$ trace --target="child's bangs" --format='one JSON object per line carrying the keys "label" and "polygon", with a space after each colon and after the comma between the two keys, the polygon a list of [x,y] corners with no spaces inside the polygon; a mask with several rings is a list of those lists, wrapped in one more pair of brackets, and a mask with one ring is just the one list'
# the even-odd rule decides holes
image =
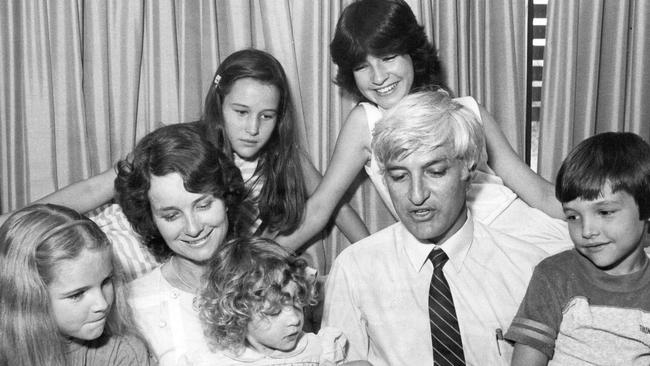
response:
{"label": "child's bangs", "polygon": [[[282,265],[268,272],[265,280],[260,281],[256,287],[258,289],[256,298],[260,299],[255,306],[258,311],[266,315],[272,316],[278,314],[284,306],[291,306],[298,305],[302,307],[309,303],[310,284],[303,276],[299,274],[297,269],[291,266],[286,263],[282,263]],[[291,283],[295,284],[296,288],[294,296],[286,290]]]}
{"label": "child's bangs", "polygon": [[556,183],[556,196],[560,202],[569,202],[577,198],[588,200],[594,200],[600,196],[604,187],[608,183],[612,193],[624,191],[633,196],[639,206],[641,217],[647,217],[647,209],[648,183],[650,175],[650,146],[637,135],[630,133],[605,132],[593,136],[578,144],[564,161],[558,172]]}
{"label": "child's bangs", "polygon": [[578,180],[567,180],[566,184],[562,184],[562,189],[557,191],[557,197],[560,202],[569,202],[579,198],[583,200],[593,200],[599,197],[607,179],[592,176],[590,177],[581,177],[584,179]]}
{"label": "child's bangs", "polygon": [[280,313],[285,306],[290,306],[292,307],[297,305],[302,308],[308,304],[304,296],[299,293],[305,291],[297,291],[296,295],[295,297],[279,288],[273,285],[265,295],[263,303],[258,304],[259,312],[267,316],[274,316]]}
{"label": "child's bangs", "polygon": [[556,187],[556,196],[560,202],[569,202],[579,198],[583,200],[594,200],[602,196],[603,189],[608,183],[612,193],[624,191],[635,197],[634,185],[637,180],[633,171],[623,168],[619,165],[610,165],[614,168],[608,169],[608,165],[594,159],[594,161],[582,161],[582,165],[578,167],[577,162],[565,165],[567,166],[558,177],[558,181]]}

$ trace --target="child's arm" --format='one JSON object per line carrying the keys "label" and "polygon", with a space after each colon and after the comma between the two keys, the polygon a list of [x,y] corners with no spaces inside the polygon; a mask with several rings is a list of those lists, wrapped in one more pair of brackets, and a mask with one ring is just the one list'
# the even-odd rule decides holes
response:
{"label": "child's arm", "polygon": [[39,199],[34,203],[49,203],[63,205],[82,213],[92,210],[112,199],[114,195],[114,181],[117,175],[115,169],[111,167],[98,175],[89,178],[79,182],[74,183],[63,188]]}
{"label": "child's arm", "polygon": [[[89,211],[105,203],[114,197],[114,182],[116,175],[115,169],[111,168],[102,173],[82,181],[74,183],[63,188],[39,199],[33,203],[48,203],[61,205],[69,207],[81,213]],[[5,221],[11,212],[0,216],[0,224]]]}
{"label": "child's arm", "polygon": [[339,208],[335,217],[335,223],[338,228],[343,233],[350,243],[354,243],[370,235],[369,231],[364,222],[353,208],[347,203],[343,203]]}
{"label": "child's arm", "polygon": [[564,215],[561,205],[555,197],[554,185],[537,174],[527,165],[522,161],[512,148],[508,141],[495,120],[484,107],[480,105],[481,117],[485,131],[489,165],[503,180],[505,184],[509,187],[528,204],[541,210],[553,217],[563,219]]}
{"label": "child's arm", "polygon": [[[335,215],[335,222],[337,226],[351,243],[353,243],[366,237],[369,235],[368,229],[355,210],[351,208],[349,204],[344,202],[334,213]],[[308,192],[310,196],[315,192],[322,180],[322,176],[316,169],[311,162],[306,156],[303,156],[302,163],[302,169],[304,174]]]}
{"label": "child's arm", "polygon": [[545,354],[534,348],[520,343],[516,343],[513,354],[512,359],[511,366],[546,366],[548,363],[548,358]]}
{"label": "child's arm", "polygon": [[303,222],[298,229],[288,236],[278,236],[275,240],[283,246],[296,250],[324,228],[337,205],[364,165],[370,157],[370,135],[363,107],[357,106],[351,112],[338,136],[336,147],[326,173],[316,191],[311,195],[306,204]]}

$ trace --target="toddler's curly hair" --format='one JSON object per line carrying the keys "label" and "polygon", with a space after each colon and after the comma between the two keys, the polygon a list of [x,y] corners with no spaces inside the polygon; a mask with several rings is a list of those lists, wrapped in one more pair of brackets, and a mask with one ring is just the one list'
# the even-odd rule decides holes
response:
{"label": "toddler's curly hair", "polygon": [[[227,349],[235,353],[241,352],[245,348],[248,324],[254,315],[271,316],[279,313],[283,306],[303,306],[316,304],[316,290],[306,273],[307,261],[292,254],[271,239],[256,237],[241,237],[229,241],[221,246],[210,261],[205,280],[206,286],[196,301],[205,329],[205,334],[211,345],[219,349]],[[297,290],[294,297],[282,290],[292,281],[296,284]]]}

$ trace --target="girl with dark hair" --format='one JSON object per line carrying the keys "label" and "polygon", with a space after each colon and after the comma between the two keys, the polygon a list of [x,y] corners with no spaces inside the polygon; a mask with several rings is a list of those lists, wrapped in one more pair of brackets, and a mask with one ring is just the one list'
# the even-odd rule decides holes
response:
{"label": "girl with dark hair", "polygon": [[[386,206],[397,220],[396,214],[384,181],[384,175],[377,163],[371,147],[372,133],[376,122],[380,120],[386,110],[394,106],[408,94],[419,89],[445,89],[444,74],[434,46],[427,38],[423,27],[417,23],[415,16],[406,2],[402,0],[357,0],[344,9],[338,21],[334,37],[330,45],[332,58],[338,69],[335,82],[347,92],[358,98],[360,102],[350,113],[339,134],[334,153],[322,182],[307,201],[305,219],[301,227],[288,236],[277,237],[276,241],[283,245],[291,246],[303,242],[322,229],[333,209],[355,179],[360,170],[364,168]],[[550,219],[543,213],[528,206],[516,196],[488,166],[485,157],[476,164],[467,197],[467,204],[471,211],[473,218],[487,225],[532,242],[558,243],[560,247],[570,245],[565,224],[559,220]],[[454,99],[472,113],[491,131],[499,130],[492,116],[470,96]],[[495,132],[487,136],[498,136],[492,141],[488,141],[488,147],[501,144],[506,137]],[[530,228],[522,222],[536,223],[539,230]]]}
{"label": "girl with dark hair", "polygon": [[0,228],[0,365],[64,366],[69,365],[148,365],[152,362],[145,342],[133,326],[133,320],[126,299],[124,282],[120,272],[113,264],[110,243],[104,233],[90,220],[69,208],[55,205],[36,204],[16,211]]}
{"label": "girl with dark hair", "polygon": [[[243,218],[253,218],[248,227],[250,232],[260,232],[287,234],[295,230],[301,221],[307,196],[316,189],[321,177],[299,145],[293,116],[288,82],[282,66],[273,56],[260,50],[246,49],[232,54],[224,60],[216,72],[213,83],[206,96],[203,122],[207,124],[212,141],[229,156],[234,156],[235,162],[241,170],[250,193],[247,197],[253,204],[248,206],[257,212],[246,214]],[[352,209],[346,205],[341,209],[342,216],[337,216],[336,223],[352,242],[368,235],[367,229]]]}
{"label": "girl with dark hair", "polygon": [[[329,46],[332,59],[338,67],[335,83],[362,102],[370,102],[380,105],[385,104],[374,99],[383,95],[402,96],[417,88],[436,86],[445,88],[443,69],[434,44],[428,40],[423,27],[419,24],[408,4],[400,0],[364,1],[355,1],[344,9],[338,21],[334,38]],[[400,90],[396,93],[371,93],[358,83],[357,78],[370,68],[382,65],[388,66],[395,63],[402,68],[401,73],[408,73],[412,79],[397,84]]]}

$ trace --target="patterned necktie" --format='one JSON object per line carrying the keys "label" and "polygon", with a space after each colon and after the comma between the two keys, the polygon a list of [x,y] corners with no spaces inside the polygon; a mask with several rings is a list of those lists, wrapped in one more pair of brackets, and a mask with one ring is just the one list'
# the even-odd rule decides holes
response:
{"label": "patterned necktie", "polygon": [[464,355],[460,333],[453,300],[448,283],[444,276],[442,269],[448,258],[446,254],[440,249],[436,248],[429,254],[429,258],[433,264],[434,268],[429,291],[429,311],[431,332],[434,360],[434,366],[450,366],[465,365]]}

